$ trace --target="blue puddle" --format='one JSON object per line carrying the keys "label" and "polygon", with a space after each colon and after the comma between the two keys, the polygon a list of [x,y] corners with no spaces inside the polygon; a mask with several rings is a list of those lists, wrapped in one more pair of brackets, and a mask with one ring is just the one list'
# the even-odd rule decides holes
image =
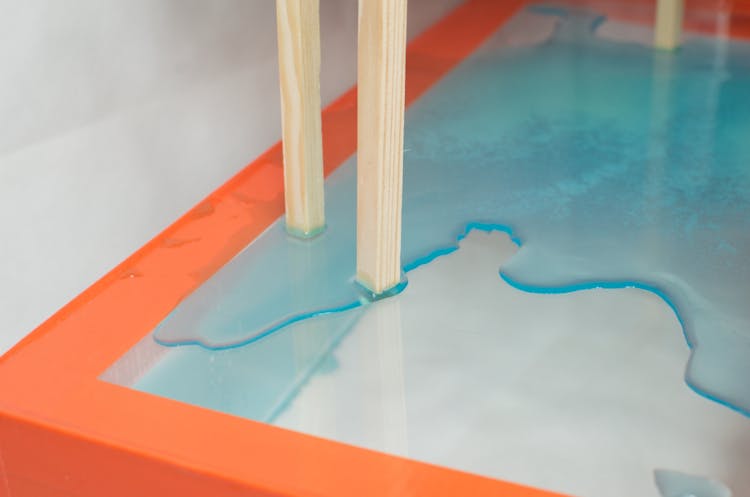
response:
{"label": "blue puddle", "polygon": [[[657,294],[676,312],[691,350],[685,381],[698,393],[748,415],[750,409],[750,171],[750,44],[694,38],[673,54],[652,51],[648,47],[599,39],[593,34],[603,18],[584,12],[536,7],[536,14],[558,18],[556,33],[545,44],[511,48],[494,39],[445,78],[406,112],[403,257],[405,273],[457,249],[457,242],[472,229],[507,232],[521,249],[501,270],[501,279],[521,290],[540,293],[561,293],[588,289],[637,287]],[[287,235],[281,219],[190,296],[156,329],[155,336],[159,344],[181,347],[140,380],[136,388],[260,419],[271,419],[340,341],[369,300],[355,284],[355,162],[353,158],[331,175],[326,184],[328,230],[313,240],[299,241]],[[193,381],[222,368],[214,383],[196,391]],[[242,378],[264,378],[263,382],[238,380],[245,390],[226,388],[228,382]]]}
{"label": "blue puddle", "polygon": [[691,475],[669,470],[658,469],[654,471],[654,479],[657,487],[662,497],[732,497],[732,493],[730,489],[720,482],[703,477]]}

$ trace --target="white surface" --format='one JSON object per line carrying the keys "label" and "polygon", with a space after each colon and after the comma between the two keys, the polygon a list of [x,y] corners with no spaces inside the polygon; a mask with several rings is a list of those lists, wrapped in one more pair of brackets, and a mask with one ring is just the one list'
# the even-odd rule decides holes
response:
{"label": "white surface", "polygon": [[473,232],[461,245],[460,250],[409,273],[409,285],[402,295],[372,305],[334,353],[339,368],[314,377],[276,421],[278,425],[353,444],[582,497],[658,497],[653,470],[666,469],[715,479],[728,485],[736,495],[750,495],[750,419],[692,393],[682,379],[688,352],[676,315],[656,295],[640,290],[594,290],[562,295],[538,295],[517,291],[499,279],[497,268],[517,250],[506,235]]}
{"label": "white surface", "polygon": [[[0,1],[0,117],[0,261],[0,354],[278,140],[280,128],[274,1],[270,0],[78,0],[74,2],[39,0],[24,2]],[[321,0],[323,103],[330,101],[353,84],[356,76],[356,0]],[[411,36],[425,28],[460,2],[456,0],[410,0],[409,20]]]}

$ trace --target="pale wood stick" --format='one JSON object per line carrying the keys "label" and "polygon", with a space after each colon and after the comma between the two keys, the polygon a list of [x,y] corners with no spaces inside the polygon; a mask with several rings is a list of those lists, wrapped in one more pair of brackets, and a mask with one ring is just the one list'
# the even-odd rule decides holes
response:
{"label": "pale wood stick", "polygon": [[289,232],[302,237],[312,236],[323,230],[325,225],[324,208],[322,139],[321,132],[320,53],[319,0],[276,0],[282,119],[285,193],[286,225]]}
{"label": "pale wood stick", "polygon": [[684,4],[684,0],[658,0],[657,5],[654,40],[654,44],[656,48],[666,50],[672,50],[676,48],[680,45],[682,30]]}
{"label": "pale wood stick", "polygon": [[405,98],[405,56],[407,0],[359,0],[358,79],[357,225],[357,280],[374,293],[379,294],[397,285],[401,278],[401,234],[404,112]]}

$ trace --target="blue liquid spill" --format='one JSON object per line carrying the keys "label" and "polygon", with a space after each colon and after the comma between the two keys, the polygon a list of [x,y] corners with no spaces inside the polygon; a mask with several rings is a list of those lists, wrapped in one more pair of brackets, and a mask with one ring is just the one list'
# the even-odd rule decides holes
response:
{"label": "blue liquid spill", "polygon": [[732,497],[732,491],[722,483],[702,477],[690,475],[674,471],[657,469],[654,473],[655,482],[662,497]]}
{"label": "blue liquid spill", "polygon": [[[502,279],[522,290],[553,294],[597,287],[614,288],[633,286],[655,292],[676,311],[692,353],[685,375],[689,386],[705,396],[748,415],[750,408],[750,204],[750,44],[693,39],[674,54],[656,53],[647,47],[603,40],[593,35],[602,18],[581,12],[555,9],[536,9],[537,13],[559,17],[558,28],[550,41],[534,47],[506,47],[491,43],[468,59],[408,110],[406,123],[403,256],[405,272],[455,250],[457,241],[470,229],[498,229],[509,232],[521,249],[501,270]],[[258,364],[271,363],[285,353],[272,349],[286,333],[273,333],[291,324],[313,323],[324,336],[307,361],[316,362],[351,326],[312,318],[349,311],[369,302],[355,283],[355,163],[351,159],[327,180],[327,231],[313,240],[299,241],[287,235],[281,219],[181,304],[156,330],[156,340],[163,345],[195,344],[208,349],[231,349],[253,342]],[[282,373],[274,388],[284,390],[302,380],[295,371],[291,384]]]}

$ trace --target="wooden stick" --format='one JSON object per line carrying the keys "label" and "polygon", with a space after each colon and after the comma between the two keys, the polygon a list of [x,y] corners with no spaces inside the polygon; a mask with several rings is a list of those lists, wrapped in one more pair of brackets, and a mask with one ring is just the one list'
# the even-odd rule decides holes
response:
{"label": "wooden stick", "polygon": [[655,26],[654,44],[656,48],[666,50],[672,50],[676,48],[680,45],[682,30],[682,25],[684,5],[684,0],[657,0],[657,6]]}
{"label": "wooden stick", "polygon": [[405,79],[405,57],[407,0],[359,0],[358,82],[357,225],[357,280],[375,294],[379,294],[399,284],[401,277],[401,232]]}
{"label": "wooden stick", "polygon": [[321,132],[320,57],[319,0],[277,0],[277,22],[282,118],[285,192],[286,225],[289,232],[302,237],[314,236],[325,228],[323,180],[323,161]]}

